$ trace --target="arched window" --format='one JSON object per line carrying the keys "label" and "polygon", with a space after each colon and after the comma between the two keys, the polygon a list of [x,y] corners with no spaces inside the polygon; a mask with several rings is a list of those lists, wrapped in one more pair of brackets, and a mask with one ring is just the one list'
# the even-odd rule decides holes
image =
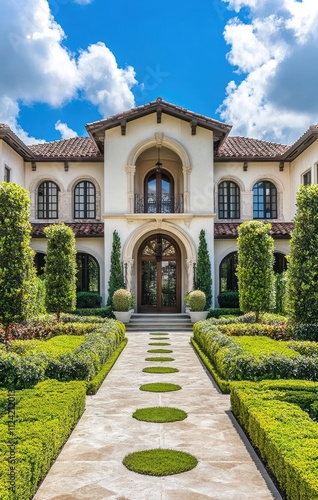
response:
{"label": "arched window", "polygon": [[274,252],[274,272],[280,274],[287,270],[287,261],[286,256],[284,253],[278,252]]}
{"label": "arched window", "polygon": [[59,189],[57,185],[53,182],[49,181],[44,181],[38,188],[38,219],[58,219],[58,193]]}
{"label": "arched window", "polygon": [[[236,274],[237,267],[238,263],[238,252],[232,252],[225,257],[221,262],[219,271],[220,281],[220,292],[231,291],[238,291],[238,280]],[[279,252],[274,252],[274,264],[273,268],[275,273],[281,273],[287,270],[287,265],[286,254]]]}
{"label": "arched window", "polygon": [[96,259],[92,255],[85,253],[77,253],[76,258],[78,272],[77,275],[77,292],[95,292],[99,293],[100,287],[100,274],[99,265]]}
{"label": "arched window", "polygon": [[253,190],[253,219],[273,219],[277,218],[277,190],[273,183],[266,181],[260,181],[254,185]]}
{"label": "arched window", "polygon": [[238,252],[232,252],[225,257],[222,261],[220,265],[220,292],[231,291],[238,291],[238,280],[236,274],[236,270],[238,262]]}
{"label": "arched window", "polygon": [[240,219],[240,191],[239,186],[235,183],[231,181],[224,181],[219,184],[218,191],[218,214],[220,219]]}
{"label": "arched window", "polygon": [[75,186],[74,195],[74,219],[96,219],[96,191],[95,186],[90,182],[86,181],[82,181]]}
{"label": "arched window", "polygon": [[34,257],[34,263],[37,273],[38,276],[42,275],[44,272],[45,260],[45,256],[47,256],[43,253],[36,253]]}
{"label": "arched window", "polygon": [[169,173],[161,170],[152,172],[145,178],[145,213],[175,213],[174,200],[174,190],[173,179]]}

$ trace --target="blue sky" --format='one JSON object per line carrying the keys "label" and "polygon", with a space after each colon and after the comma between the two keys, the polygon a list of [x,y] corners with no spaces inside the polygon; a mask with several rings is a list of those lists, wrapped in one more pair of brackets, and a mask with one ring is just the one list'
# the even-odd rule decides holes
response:
{"label": "blue sky", "polygon": [[317,123],[318,101],[316,95],[318,40],[318,0],[201,0],[198,4],[188,0],[163,0],[159,2],[120,0],[113,2],[104,0],[2,0],[0,26],[0,62],[3,70],[0,74],[0,122],[6,122],[27,143],[86,135],[85,124],[161,97],[167,101],[233,125],[232,135],[242,135],[291,144],[313,123]]}

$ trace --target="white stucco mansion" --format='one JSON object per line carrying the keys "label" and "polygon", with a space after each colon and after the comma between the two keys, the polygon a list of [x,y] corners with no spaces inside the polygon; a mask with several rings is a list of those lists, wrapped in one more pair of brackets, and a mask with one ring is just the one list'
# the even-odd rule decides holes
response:
{"label": "white stucco mansion", "polygon": [[43,266],[46,244],[43,229],[48,224],[62,221],[71,226],[76,236],[78,268],[78,290],[98,291],[106,301],[113,233],[116,229],[121,239],[123,267],[127,286],[135,294],[137,312],[180,312],[184,310],[184,295],[192,289],[200,230],[205,229],[213,271],[213,299],[216,305],[219,291],[235,290],[237,286],[235,274],[237,226],[244,220],[257,219],[271,221],[276,251],[276,271],[284,270],[295,207],[296,192],[301,184],[318,183],[318,126],[311,126],[297,142],[290,146],[230,135],[231,126],[189,111],[159,99],[103,120],[86,125],[89,137],[68,139],[30,146],[25,145],[5,124],[0,124],[0,179],[17,183],[29,190],[31,199],[32,246],[36,253],[36,262],[39,272]]}

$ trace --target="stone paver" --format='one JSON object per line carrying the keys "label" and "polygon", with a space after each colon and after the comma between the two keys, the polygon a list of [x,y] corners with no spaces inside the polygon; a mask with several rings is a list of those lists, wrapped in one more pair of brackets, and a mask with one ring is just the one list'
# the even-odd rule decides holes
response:
{"label": "stone paver", "polygon": [[[149,333],[128,333],[129,342],[97,394],[87,398],[86,410],[35,496],[34,500],[199,500],[207,499],[222,500],[267,500],[281,498],[255,456],[254,461],[248,450],[248,443],[243,442],[229,411],[229,396],[220,394],[212,383],[189,343],[189,333],[170,333],[169,337],[175,361],[166,363],[146,362],[147,350],[155,347],[149,345]],[[198,466],[189,472],[161,478],[142,475],[129,471],[121,463],[127,453],[157,447],[171,448],[192,453],[199,461]],[[159,405],[178,407],[188,412],[188,418],[181,422],[159,424],[136,421],[132,416],[134,409]],[[141,391],[139,387],[142,383],[165,381],[182,385],[182,391],[161,394]],[[169,374],[148,374],[141,371],[146,366],[176,366],[181,372]]]}

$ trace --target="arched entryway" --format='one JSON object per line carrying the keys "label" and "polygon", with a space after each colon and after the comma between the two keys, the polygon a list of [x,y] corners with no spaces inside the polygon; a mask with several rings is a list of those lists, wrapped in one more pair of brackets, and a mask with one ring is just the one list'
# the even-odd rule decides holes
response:
{"label": "arched entryway", "polygon": [[139,248],[138,257],[138,311],[147,313],[151,312],[156,313],[176,313],[181,311],[181,300],[180,296],[181,288],[181,255],[179,247],[175,241],[169,236],[160,234],[154,234],[146,238]]}

